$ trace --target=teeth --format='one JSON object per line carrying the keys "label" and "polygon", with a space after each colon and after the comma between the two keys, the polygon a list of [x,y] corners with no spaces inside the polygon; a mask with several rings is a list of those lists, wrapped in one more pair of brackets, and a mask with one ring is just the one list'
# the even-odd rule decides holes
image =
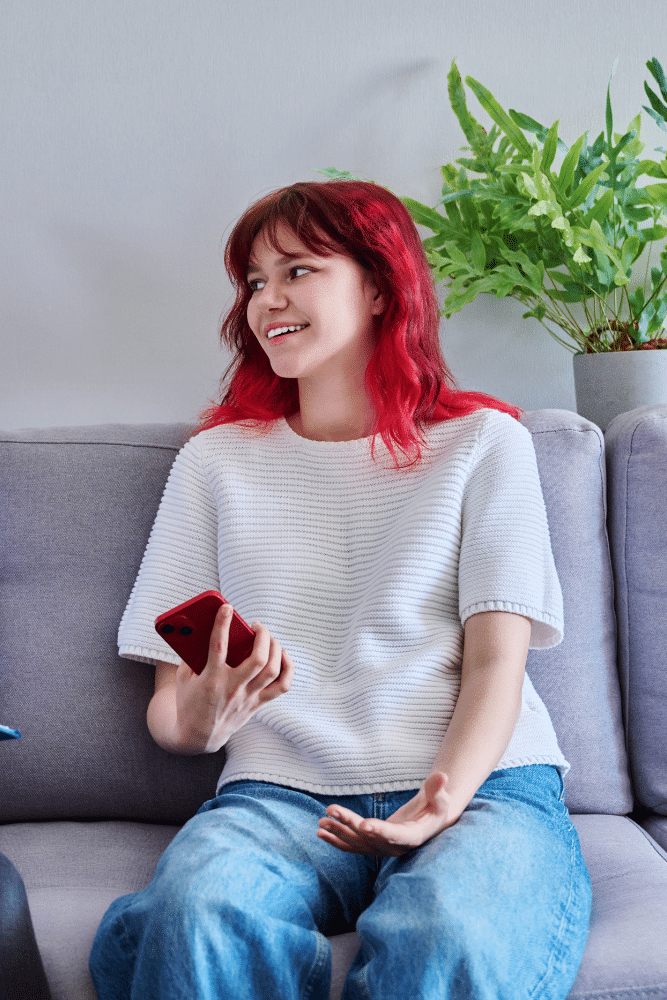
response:
{"label": "teeth", "polygon": [[303,329],[308,324],[301,325],[287,326],[275,328],[269,331],[267,335],[269,340],[282,334],[290,332],[294,332]]}

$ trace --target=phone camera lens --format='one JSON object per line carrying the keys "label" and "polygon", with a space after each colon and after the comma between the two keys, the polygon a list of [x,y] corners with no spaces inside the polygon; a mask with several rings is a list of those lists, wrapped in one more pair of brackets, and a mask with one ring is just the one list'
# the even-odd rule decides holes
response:
{"label": "phone camera lens", "polygon": [[189,626],[184,626],[180,628],[179,629],[179,633],[184,636],[188,636],[192,634],[193,630],[193,628]]}
{"label": "phone camera lens", "polygon": [[166,622],[160,629],[161,633],[166,635],[174,632],[174,626]]}

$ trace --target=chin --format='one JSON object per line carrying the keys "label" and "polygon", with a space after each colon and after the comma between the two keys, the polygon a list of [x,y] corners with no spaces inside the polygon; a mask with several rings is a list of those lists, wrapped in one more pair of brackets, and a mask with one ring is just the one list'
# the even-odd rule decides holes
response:
{"label": "chin", "polygon": [[285,378],[300,378],[310,374],[307,365],[301,364],[295,359],[291,359],[271,358],[271,365],[273,372],[280,377]]}

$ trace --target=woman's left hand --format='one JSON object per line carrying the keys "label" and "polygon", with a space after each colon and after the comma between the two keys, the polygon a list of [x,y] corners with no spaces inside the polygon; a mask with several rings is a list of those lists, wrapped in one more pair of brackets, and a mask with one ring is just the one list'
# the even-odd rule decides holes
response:
{"label": "woman's left hand", "polygon": [[320,819],[317,835],[341,850],[354,853],[388,856],[398,856],[418,847],[455,822],[461,813],[454,811],[452,800],[447,790],[448,778],[443,772],[434,772],[425,781],[415,796],[402,806],[386,820],[365,819],[352,811],[337,804],[328,807],[326,816]]}

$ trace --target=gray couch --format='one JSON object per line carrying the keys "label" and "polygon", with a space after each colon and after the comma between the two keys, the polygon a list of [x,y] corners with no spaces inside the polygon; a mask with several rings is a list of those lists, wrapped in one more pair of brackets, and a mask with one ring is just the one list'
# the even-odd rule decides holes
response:
{"label": "gray couch", "polygon": [[[191,429],[184,425],[110,425],[17,431],[0,435],[0,722],[21,728],[23,739],[0,746],[0,847],[23,875],[54,1000],[91,1000],[95,996],[86,963],[99,918],[114,898],[142,887],[150,878],[159,855],[179,828],[213,792],[223,757],[178,758],[156,747],[145,726],[145,711],[152,692],[153,668],[117,657],[116,634],[173,458]],[[571,770],[566,779],[566,800],[578,830],[593,882],[592,924],[583,962],[570,997],[600,1000],[667,998],[667,406],[640,409],[616,418],[604,436],[596,426],[568,410],[528,412],[525,422],[533,434],[557,566],[565,599],[566,638],[557,648],[529,653],[528,672],[549,710]],[[354,933],[334,937],[332,997],[339,998],[344,974],[356,946]]]}

